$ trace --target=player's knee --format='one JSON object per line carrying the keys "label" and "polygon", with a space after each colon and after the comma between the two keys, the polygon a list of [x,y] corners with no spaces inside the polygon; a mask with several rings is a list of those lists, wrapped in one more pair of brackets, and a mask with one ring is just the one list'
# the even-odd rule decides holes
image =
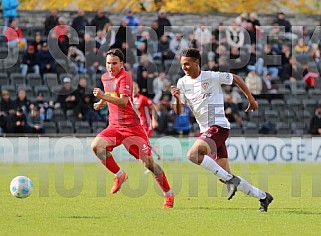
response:
{"label": "player's knee", "polygon": [[96,155],[97,153],[97,142],[94,142],[94,140],[91,144],[91,149]]}
{"label": "player's knee", "polygon": [[101,146],[99,141],[95,140],[91,143],[91,150],[97,155],[99,151],[100,147]]}

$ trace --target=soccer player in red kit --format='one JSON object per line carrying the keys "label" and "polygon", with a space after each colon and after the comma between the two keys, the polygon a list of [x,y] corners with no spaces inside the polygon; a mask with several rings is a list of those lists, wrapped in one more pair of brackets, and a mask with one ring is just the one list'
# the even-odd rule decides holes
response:
{"label": "soccer player in red kit", "polygon": [[138,84],[135,82],[133,82],[133,100],[134,106],[137,110],[139,113],[142,123],[143,126],[148,135],[148,137],[151,137],[154,129],[157,128],[158,124],[157,119],[157,112],[152,101],[144,95],[140,94],[139,93],[140,90]]}
{"label": "soccer player in red kit", "polygon": [[[143,95],[138,93],[140,90],[138,84],[135,82],[133,82],[133,100],[134,106],[138,112],[140,116],[142,124],[149,138],[150,137],[151,137],[153,133],[154,129],[158,127],[158,115],[155,107],[153,103],[150,99]],[[162,158],[154,148],[153,150],[156,155],[158,160]]]}
{"label": "soccer player in red kit", "polygon": [[127,179],[127,173],[118,166],[113,157],[111,151],[117,146],[123,144],[130,154],[143,162],[147,169],[153,173],[155,179],[162,189],[165,195],[164,208],[172,208],[174,203],[174,195],[169,185],[163,170],[153,159],[151,153],[151,147],[146,133],[141,123],[140,119],[133,106],[132,95],[133,87],[131,75],[125,71],[123,67],[124,61],[124,56],[120,49],[116,48],[108,51],[106,57],[106,64],[107,72],[101,76],[101,80],[104,87],[105,94],[98,88],[94,88],[93,95],[101,100],[94,104],[94,110],[100,110],[106,101],[109,109],[109,126],[97,135],[91,145],[92,150],[101,161],[104,166],[115,175],[114,184],[110,193],[115,193],[119,191],[122,185]]}

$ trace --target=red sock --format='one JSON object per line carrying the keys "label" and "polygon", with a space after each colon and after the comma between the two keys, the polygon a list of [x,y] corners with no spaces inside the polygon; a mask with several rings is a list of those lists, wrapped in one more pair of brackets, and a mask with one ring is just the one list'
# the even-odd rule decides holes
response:
{"label": "red sock", "polygon": [[154,176],[155,179],[158,183],[162,189],[165,193],[169,191],[170,189],[170,185],[169,187],[168,181],[164,173],[164,171],[158,176]]}
{"label": "red sock", "polygon": [[106,167],[106,168],[114,174],[116,174],[120,169],[120,168],[116,162],[115,161],[112,155],[108,157],[107,156],[106,160],[100,162]]}

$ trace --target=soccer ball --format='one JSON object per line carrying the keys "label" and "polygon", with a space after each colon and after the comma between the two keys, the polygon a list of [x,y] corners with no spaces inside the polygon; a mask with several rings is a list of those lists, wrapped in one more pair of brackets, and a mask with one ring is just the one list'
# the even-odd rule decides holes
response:
{"label": "soccer ball", "polygon": [[33,189],[33,184],[31,180],[28,177],[24,176],[17,176],[11,181],[10,186],[10,191],[12,195],[18,198],[25,198],[29,196],[32,193]]}

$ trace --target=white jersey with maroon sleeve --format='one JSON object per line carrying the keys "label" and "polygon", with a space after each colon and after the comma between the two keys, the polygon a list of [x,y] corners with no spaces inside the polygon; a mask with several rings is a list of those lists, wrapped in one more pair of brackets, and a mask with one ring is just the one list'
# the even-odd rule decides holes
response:
{"label": "white jersey with maroon sleeve", "polygon": [[233,75],[230,73],[223,72],[205,71],[201,71],[200,75],[197,78],[193,79],[189,76],[184,76],[178,80],[177,86],[180,90],[181,96],[181,102],[185,104],[186,103],[189,105],[200,127],[200,131],[203,132],[207,130],[210,126],[216,125],[220,126],[224,128],[230,128],[230,124],[225,116],[224,107],[224,96],[221,85],[226,84],[231,85],[233,81]]}

